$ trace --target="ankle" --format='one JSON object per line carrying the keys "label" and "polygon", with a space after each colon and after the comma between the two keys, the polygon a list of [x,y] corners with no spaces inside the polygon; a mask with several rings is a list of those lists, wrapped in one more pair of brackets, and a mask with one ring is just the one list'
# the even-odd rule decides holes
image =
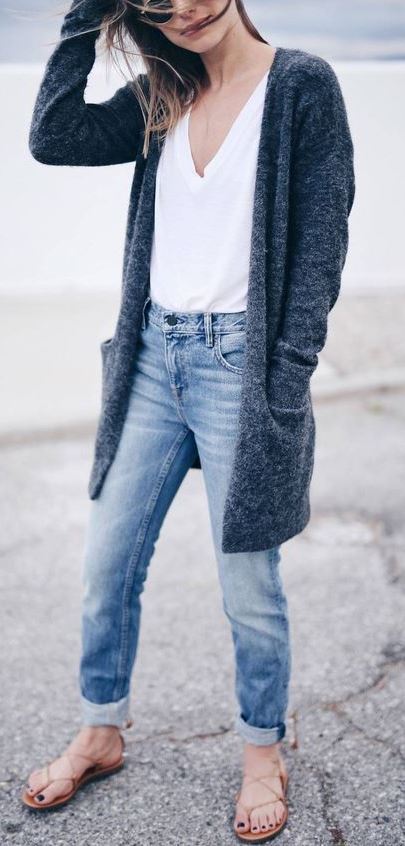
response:
{"label": "ankle", "polygon": [[108,725],[96,726],[86,725],[81,727],[79,734],[80,738],[85,742],[92,743],[99,743],[119,735],[119,728],[112,725]]}
{"label": "ankle", "polygon": [[280,745],[278,741],[277,743],[265,746],[246,743],[243,752],[243,765],[245,770],[252,770],[256,771],[258,769],[261,771],[266,769],[269,761],[283,761],[280,750]]}
{"label": "ankle", "polygon": [[270,754],[277,755],[281,750],[281,745],[279,741],[270,745],[265,745],[253,744],[246,742],[244,746],[244,752],[245,756],[252,756],[259,757],[268,758]]}
{"label": "ankle", "polygon": [[114,731],[117,732],[120,730],[118,726],[110,724],[96,725],[91,725],[83,724],[80,729],[80,731],[85,732],[97,734],[110,733]]}

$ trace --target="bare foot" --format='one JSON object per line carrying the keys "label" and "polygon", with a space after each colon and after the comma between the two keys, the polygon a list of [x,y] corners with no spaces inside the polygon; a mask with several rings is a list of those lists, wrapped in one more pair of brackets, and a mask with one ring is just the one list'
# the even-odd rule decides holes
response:
{"label": "bare foot", "polygon": [[[279,742],[268,746],[261,746],[246,743],[244,749],[244,774],[239,799],[237,803],[234,827],[237,832],[243,834],[249,831],[256,833],[270,831],[282,821],[286,812],[284,803],[276,798],[272,791],[274,790],[277,795],[283,795],[283,787],[275,765],[270,762],[278,762],[282,773],[287,774],[285,762],[281,755]],[[274,770],[275,776],[267,776],[261,781],[251,782],[251,777],[261,777]],[[239,801],[248,807],[255,806],[260,806],[249,813],[240,805]]]}
{"label": "bare foot", "polygon": [[49,778],[59,780],[47,787],[47,781],[45,768],[33,771],[30,775],[27,782],[27,792],[39,805],[44,806],[55,799],[68,794],[72,788],[72,767],[76,777],[80,777],[85,770],[92,764],[79,753],[97,758],[107,766],[119,760],[122,747],[119,728],[114,726],[84,726],[78,733],[65,751],[69,753],[71,767],[68,759],[61,756],[55,759],[49,766]]}

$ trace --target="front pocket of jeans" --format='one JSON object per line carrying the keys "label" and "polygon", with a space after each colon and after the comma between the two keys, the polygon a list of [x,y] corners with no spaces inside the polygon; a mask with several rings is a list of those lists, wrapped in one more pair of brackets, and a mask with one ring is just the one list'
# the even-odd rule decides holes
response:
{"label": "front pocket of jeans", "polygon": [[222,333],[218,333],[215,338],[214,347],[214,353],[219,363],[226,369],[239,375],[243,373],[245,357],[246,335],[246,330],[240,330],[236,332]]}

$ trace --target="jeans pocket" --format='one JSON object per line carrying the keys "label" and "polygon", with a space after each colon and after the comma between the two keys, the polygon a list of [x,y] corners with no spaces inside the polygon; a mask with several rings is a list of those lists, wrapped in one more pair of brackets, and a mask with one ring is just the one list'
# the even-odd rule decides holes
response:
{"label": "jeans pocket", "polygon": [[147,324],[147,319],[146,310],[147,306],[151,301],[151,300],[150,296],[147,296],[144,302],[142,309],[141,327],[141,331],[145,331]]}
{"label": "jeans pocket", "polygon": [[214,353],[218,362],[227,370],[236,374],[241,375],[244,369],[246,342],[246,330],[240,330],[233,332],[218,332],[215,337],[214,346]]}

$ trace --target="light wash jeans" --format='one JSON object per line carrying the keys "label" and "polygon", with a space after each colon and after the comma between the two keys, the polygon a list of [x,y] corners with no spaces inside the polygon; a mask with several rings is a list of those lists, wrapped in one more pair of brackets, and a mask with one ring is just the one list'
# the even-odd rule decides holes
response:
{"label": "light wash jeans", "polygon": [[140,597],[161,525],[179,486],[196,457],[198,448],[207,497],[224,610],[230,624],[236,664],[235,681],[237,704],[234,727],[247,742],[268,746],[284,737],[290,673],[290,653],[287,602],[279,575],[280,547],[263,551],[225,554],[221,550],[222,517],[235,444],[245,345],[245,312],[223,313],[172,312],[146,297],[128,409],[118,449],[98,498],[92,501],[83,564],[82,653],[79,669],[83,725],[111,724],[123,727],[129,717],[130,682],[137,649],[141,612]]}

